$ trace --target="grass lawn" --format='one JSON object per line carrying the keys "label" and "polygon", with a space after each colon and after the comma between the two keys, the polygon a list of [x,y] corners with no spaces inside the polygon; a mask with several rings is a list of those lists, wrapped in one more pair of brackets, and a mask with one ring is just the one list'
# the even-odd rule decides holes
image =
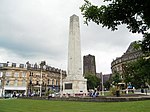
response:
{"label": "grass lawn", "polygon": [[150,100],[144,101],[126,102],[80,102],[62,101],[57,101],[39,100],[38,100],[20,99],[11,99],[7,100],[0,100],[0,112],[150,112]]}

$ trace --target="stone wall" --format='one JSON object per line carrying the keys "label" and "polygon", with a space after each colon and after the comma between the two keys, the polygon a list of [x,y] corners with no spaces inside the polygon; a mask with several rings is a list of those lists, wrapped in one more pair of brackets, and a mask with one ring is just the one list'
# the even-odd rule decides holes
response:
{"label": "stone wall", "polygon": [[60,98],[61,97],[52,98],[48,99],[47,97],[41,97],[43,98],[39,97],[23,97],[23,99],[28,99],[39,100],[43,100],[58,101],[72,101],[87,102],[123,102],[134,101],[149,100],[150,100],[150,96],[138,96],[134,97],[98,97],[94,98],[90,97],[67,97],[69,98],[64,97]]}

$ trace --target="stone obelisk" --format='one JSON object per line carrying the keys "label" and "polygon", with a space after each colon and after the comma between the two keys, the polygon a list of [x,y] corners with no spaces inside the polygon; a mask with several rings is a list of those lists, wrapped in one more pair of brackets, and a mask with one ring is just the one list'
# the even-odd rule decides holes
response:
{"label": "stone obelisk", "polygon": [[82,70],[81,52],[80,35],[80,34],[79,17],[75,15],[72,15],[70,18],[69,35],[68,52],[68,71],[66,79],[63,80],[63,93],[64,95],[75,96],[85,96],[87,93],[87,80],[83,77]]}

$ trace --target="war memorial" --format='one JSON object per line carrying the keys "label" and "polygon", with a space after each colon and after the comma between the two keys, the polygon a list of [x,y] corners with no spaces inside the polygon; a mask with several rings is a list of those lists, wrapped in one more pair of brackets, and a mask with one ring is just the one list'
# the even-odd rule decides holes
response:
{"label": "war memorial", "polygon": [[79,17],[75,15],[72,15],[70,18],[69,36],[68,51],[68,72],[67,76],[63,81],[63,95],[76,96],[86,96],[87,94],[87,79],[84,78],[82,72],[81,56],[81,52],[80,37],[80,32]]}

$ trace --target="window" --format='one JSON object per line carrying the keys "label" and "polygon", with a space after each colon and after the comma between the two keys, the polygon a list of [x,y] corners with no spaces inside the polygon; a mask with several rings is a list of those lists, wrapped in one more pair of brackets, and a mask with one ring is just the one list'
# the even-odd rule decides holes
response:
{"label": "window", "polygon": [[24,68],[24,64],[20,64],[19,66],[20,68]]}
{"label": "window", "polygon": [[26,73],[24,72],[22,72],[22,77],[26,77]]}
{"label": "window", "polygon": [[9,80],[7,78],[6,83],[6,85],[9,85]]}
{"label": "window", "polygon": [[12,63],[12,67],[16,67],[16,63]]}
{"label": "window", "polygon": [[26,80],[22,80],[22,86],[26,86]]}
{"label": "window", "polygon": [[19,73],[17,72],[15,72],[14,75],[14,77],[19,77]]}
{"label": "window", "polygon": [[52,81],[52,85],[54,85],[54,78]]}
{"label": "window", "polygon": [[50,79],[48,79],[48,85],[50,85]]}
{"label": "window", "polygon": [[36,81],[36,85],[39,85],[39,81]]}
{"label": "window", "polygon": [[12,63],[7,63],[8,67],[12,67]]}
{"label": "window", "polygon": [[31,85],[32,84],[32,80],[30,80],[29,84]]}
{"label": "window", "polygon": [[58,81],[56,79],[56,85],[58,85]]}
{"label": "window", "polygon": [[0,62],[0,67],[3,67],[5,65],[1,63]]}
{"label": "window", "polygon": [[6,76],[12,76],[12,72],[6,72]]}
{"label": "window", "polygon": [[0,72],[0,77],[2,77],[3,76],[3,72]]}
{"label": "window", "polygon": [[2,81],[0,79],[0,87],[2,85]]}
{"label": "window", "polygon": [[14,86],[17,86],[18,85],[18,81],[17,78],[14,82]]}

